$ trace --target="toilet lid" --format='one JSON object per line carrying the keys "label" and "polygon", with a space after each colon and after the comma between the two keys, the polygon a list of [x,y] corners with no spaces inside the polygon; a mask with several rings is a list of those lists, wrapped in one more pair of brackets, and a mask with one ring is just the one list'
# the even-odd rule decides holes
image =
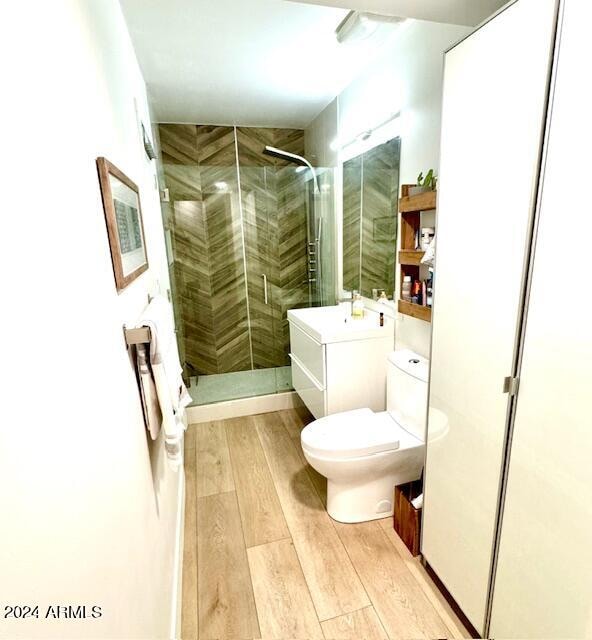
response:
{"label": "toilet lid", "polygon": [[350,458],[399,449],[399,443],[397,426],[392,418],[385,419],[367,408],[355,410],[326,416],[313,422],[304,428],[301,433],[301,441],[302,447],[311,453],[327,458]]}

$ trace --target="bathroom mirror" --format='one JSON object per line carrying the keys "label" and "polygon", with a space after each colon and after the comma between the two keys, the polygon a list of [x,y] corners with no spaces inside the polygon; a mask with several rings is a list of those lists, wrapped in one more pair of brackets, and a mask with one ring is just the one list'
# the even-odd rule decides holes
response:
{"label": "bathroom mirror", "polygon": [[400,153],[400,138],[396,137],[344,162],[343,167],[343,289],[348,290],[357,290],[367,297],[372,297],[374,290],[384,290],[390,299],[393,295],[395,280],[395,269]]}

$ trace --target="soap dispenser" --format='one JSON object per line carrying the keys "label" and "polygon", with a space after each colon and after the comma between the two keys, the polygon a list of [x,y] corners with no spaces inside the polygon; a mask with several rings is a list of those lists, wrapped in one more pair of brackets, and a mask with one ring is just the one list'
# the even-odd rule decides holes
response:
{"label": "soap dispenser", "polygon": [[352,317],[355,319],[364,318],[364,305],[361,294],[356,294],[353,302],[352,313]]}

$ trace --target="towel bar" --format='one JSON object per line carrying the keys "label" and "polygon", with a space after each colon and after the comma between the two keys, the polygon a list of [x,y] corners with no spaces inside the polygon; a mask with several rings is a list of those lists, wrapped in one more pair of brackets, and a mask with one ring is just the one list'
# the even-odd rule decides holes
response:
{"label": "towel bar", "polygon": [[126,344],[128,347],[132,345],[150,343],[151,341],[151,335],[149,327],[131,328],[127,329],[125,325],[123,327]]}

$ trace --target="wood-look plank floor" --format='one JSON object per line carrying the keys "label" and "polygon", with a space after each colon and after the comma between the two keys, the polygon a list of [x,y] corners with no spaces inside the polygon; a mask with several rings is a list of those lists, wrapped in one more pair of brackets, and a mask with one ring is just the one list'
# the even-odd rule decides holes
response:
{"label": "wood-look plank floor", "polygon": [[368,597],[345,549],[309,478],[303,463],[281,419],[277,414],[264,414],[256,418],[257,428],[280,500],[319,619],[324,620],[355,611],[370,604]]}
{"label": "wood-look plank floor", "polygon": [[259,638],[259,628],[251,579],[240,519],[237,500],[235,492],[226,492],[199,498],[197,506],[198,593],[197,606],[199,626],[198,636],[204,640],[215,640],[221,638]]}
{"label": "wood-look plank floor", "polygon": [[246,546],[250,547],[264,544],[290,537],[290,533],[286,524],[284,517],[253,419],[246,417],[226,421],[226,433],[230,450],[235,483],[241,515]]}
{"label": "wood-look plank floor", "polygon": [[234,490],[233,475],[226,436],[225,424],[221,421],[215,421],[195,425],[196,435],[195,434],[197,461],[196,475],[197,493],[198,498]]}
{"label": "wood-look plank floor", "polygon": [[307,465],[299,443],[300,430],[313,418],[302,409],[189,426],[185,448],[186,498],[182,618],[182,640],[244,639],[285,640],[303,638],[391,640],[418,638],[466,638],[470,637],[417,559],[413,558],[392,529],[391,518],[352,526],[334,522],[325,512],[326,480]]}
{"label": "wood-look plank floor", "polygon": [[289,539],[250,548],[248,554],[255,594],[262,638],[273,640],[281,640],[287,638],[324,638],[302,570],[293,544]]}

